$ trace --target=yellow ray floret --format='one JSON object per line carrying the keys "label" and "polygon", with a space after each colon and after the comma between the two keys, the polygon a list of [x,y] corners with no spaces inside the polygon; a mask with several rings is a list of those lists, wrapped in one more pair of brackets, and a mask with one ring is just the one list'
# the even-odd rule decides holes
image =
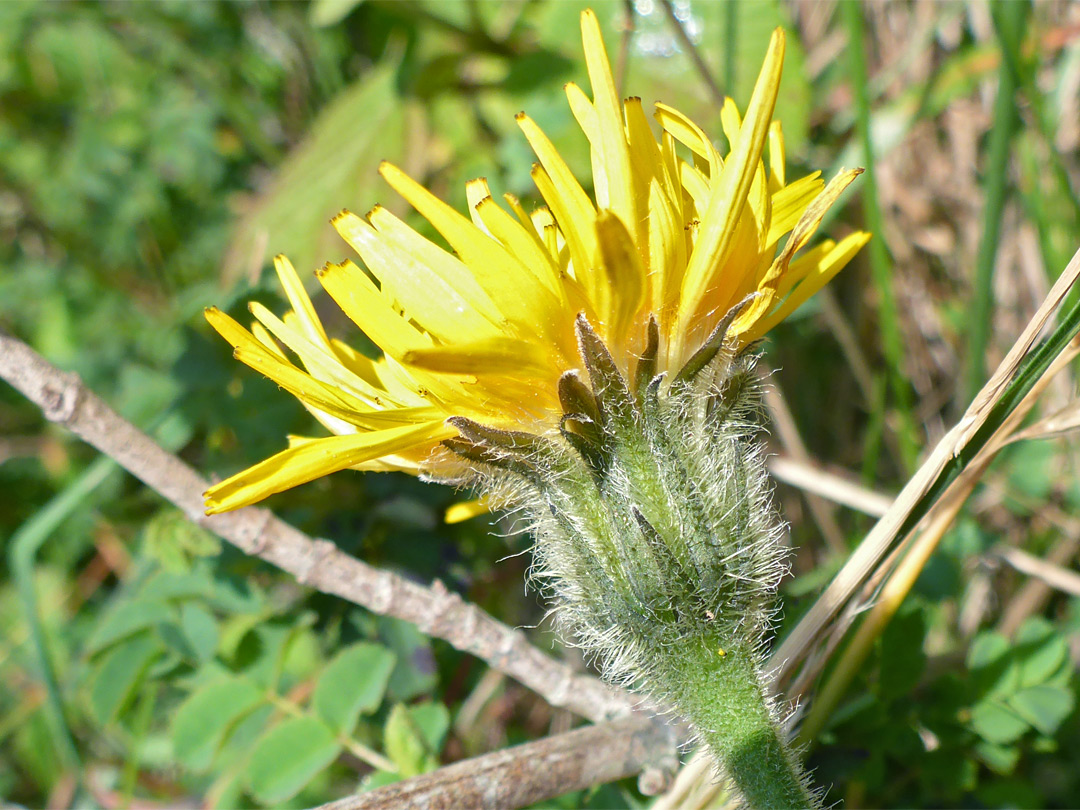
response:
{"label": "yellow ray floret", "polygon": [[[493,427],[542,433],[557,428],[561,412],[557,385],[562,373],[581,368],[573,322],[583,312],[626,373],[643,348],[651,318],[659,325],[658,372],[679,371],[732,306],[752,295],[728,334],[736,349],[757,340],[826,284],[870,238],[863,231],[810,246],[824,215],[859,172],[842,171],[826,185],[818,172],[787,182],[782,127],[773,119],[784,55],[784,32],[775,30],[745,115],[728,99],[720,113],[728,150],[724,155],[694,122],[666,105],[656,105],[657,139],[638,97],[619,101],[596,15],[586,10],[580,22],[592,98],[574,84],[566,85],[567,100],[591,148],[592,183],[577,179],[539,126],[523,112],[516,118],[538,161],[531,172],[545,206],[530,213],[512,195],[496,201],[482,179],[466,188],[468,216],[452,209],[395,166],[383,163],[381,175],[450,244],[451,252],[430,241],[379,205],[363,217],[343,211],[332,223],[363,263],[329,264],[315,274],[330,297],[383,353],[373,359],[328,336],[296,271],[283,256],[274,261],[291,310],[280,318],[261,305],[251,305],[255,321],[249,331],[216,308],[206,311],[209,322],[234,348],[236,357],[291,392],[334,435],[324,438],[293,439],[288,449],[210,488],[206,495],[208,513],[233,509],[344,468],[440,473],[437,445],[457,433],[445,420],[459,415]],[[454,513],[461,519],[484,509],[473,503]]]}

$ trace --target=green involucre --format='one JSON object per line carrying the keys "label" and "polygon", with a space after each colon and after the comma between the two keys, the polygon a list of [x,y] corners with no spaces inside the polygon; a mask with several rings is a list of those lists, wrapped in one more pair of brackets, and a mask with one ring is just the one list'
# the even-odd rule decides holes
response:
{"label": "green involucre", "polygon": [[451,420],[462,434],[445,445],[465,461],[460,480],[482,487],[493,501],[519,509],[536,538],[533,579],[552,600],[558,624],[597,660],[609,681],[641,688],[688,719],[749,807],[820,807],[785,739],[779,711],[768,695],[763,653],[776,603],[776,585],[786,569],[781,524],[775,516],[756,419],[759,402],[752,350],[734,354],[723,342],[732,313],[674,380],[655,373],[656,327],[651,325],[648,345],[630,385],[584,317],[578,319],[578,338],[589,384],[572,371],[564,375],[558,388],[564,411],[559,436],[497,431],[462,418]]}

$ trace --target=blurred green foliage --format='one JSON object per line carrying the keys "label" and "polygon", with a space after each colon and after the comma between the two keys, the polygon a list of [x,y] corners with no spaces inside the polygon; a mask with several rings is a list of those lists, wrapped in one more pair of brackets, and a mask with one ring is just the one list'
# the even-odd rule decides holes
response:
{"label": "blurred green foliage", "polygon": [[[378,201],[405,213],[376,176],[379,160],[392,159],[460,208],[465,180],[484,174],[494,189],[532,199],[531,154],[512,117],[527,108],[581,177],[588,177],[589,154],[559,89],[566,80],[586,84],[575,28],[582,7],[597,7],[615,61],[628,6],[621,2],[322,1],[315,3],[0,3],[0,325],[83,379],[116,408],[206,473],[229,474],[283,447],[285,435],[317,429],[293,400],[237,364],[199,316],[212,303],[244,319],[243,302],[254,298],[281,309],[268,257],[285,251],[303,273],[348,252],[325,221],[344,206],[363,212]],[[313,592],[195,528],[153,494],[60,430],[6,386],[0,388],[0,531],[6,539],[0,584],[0,796],[30,806],[199,801],[209,806],[306,807],[544,734],[563,720],[523,688],[501,682],[466,720],[461,707],[483,690],[484,666],[405,625]],[[973,567],[992,544],[984,529],[967,520],[946,541],[813,754],[818,783],[837,785],[854,805],[1063,806],[1080,797],[1080,731],[1071,650],[1080,631],[1080,605],[1059,597],[1009,639],[987,627],[968,640],[953,627]],[[436,576],[511,625],[535,626],[544,610],[524,588],[523,540],[492,536],[485,521],[443,526],[441,513],[461,495],[402,476],[343,473],[276,497],[271,504],[285,519],[371,562],[428,581]],[[897,485],[902,464],[896,452],[870,453],[868,436],[895,423],[895,401],[864,401],[812,305],[779,329],[768,352],[814,455]],[[847,85],[841,63],[809,68],[798,37],[791,36],[780,104],[792,171],[856,163],[849,111],[830,118],[818,111]],[[713,72],[744,105],[772,26],[791,23],[791,8],[779,2],[681,3]],[[719,111],[655,5],[640,1],[622,83],[627,92],[674,105],[715,133]],[[968,34],[928,82],[881,101],[882,88],[870,86],[875,146],[886,151],[917,121],[972,93],[988,74],[985,43]],[[1024,129],[1016,140],[1019,200],[1034,224],[1046,267],[1056,270],[1076,245],[1068,171],[1041,172],[1052,151],[1042,130]],[[1075,511],[1080,492],[1057,444],[1017,446],[1005,459],[1001,503],[1022,524],[1048,499]],[[855,266],[836,288],[870,345],[880,345],[864,267]],[[631,781],[559,799],[560,807],[645,807]],[[837,565],[823,554],[793,582],[785,622],[793,621]],[[1055,533],[1035,519],[1021,544],[1037,555],[1051,547]],[[795,516],[795,542],[819,552],[816,526]],[[363,340],[322,298],[323,317],[344,339]],[[845,540],[855,543],[866,521],[843,515]],[[946,312],[964,312],[963,292],[939,303]],[[1037,106],[1038,121],[1050,118],[1056,89]]]}

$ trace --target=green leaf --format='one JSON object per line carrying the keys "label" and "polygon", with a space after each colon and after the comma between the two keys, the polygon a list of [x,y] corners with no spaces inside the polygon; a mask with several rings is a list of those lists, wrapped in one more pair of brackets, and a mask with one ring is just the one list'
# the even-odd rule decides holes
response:
{"label": "green leaf", "polygon": [[1043,683],[1068,688],[1073,677],[1074,669],[1071,658],[1067,656],[1066,658],[1056,670],[1048,675],[1043,681]]}
{"label": "green leaf", "polygon": [[400,774],[392,772],[379,770],[371,773],[362,780],[360,788],[360,792],[366,792],[381,787],[401,781],[402,777]]}
{"label": "green leaf", "polygon": [[[258,623],[251,627],[252,631],[241,636],[240,643],[234,652],[235,663],[243,668],[244,674],[259,684],[268,688],[276,688],[285,672],[295,673],[294,663],[302,668],[312,661],[295,660],[309,658],[311,639],[301,639],[306,634],[310,636],[308,629],[315,619],[314,613],[305,612],[290,622],[276,621]],[[294,656],[292,648],[300,638],[300,647]]]}
{"label": "green leaf", "polygon": [[196,661],[196,653],[184,633],[178,622],[170,621],[158,625],[157,632],[171,657],[190,662]]}
{"label": "green leaf", "polygon": [[1061,687],[1044,684],[1039,684],[1022,689],[1008,698],[1009,706],[1035,728],[1044,734],[1050,736],[1054,734],[1062,723],[1071,713],[1074,707],[1074,697],[1071,691]]}
{"label": "green leaf", "polygon": [[[296,632],[291,636],[284,650],[280,665],[280,673],[278,682],[278,690],[284,693],[300,682],[312,678],[322,666],[325,659],[318,635],[306,623],[297,628]],[[301,617],[302,621],[307,617]]]}
{"label": "green leaf", "polygon": [[377,622],[379,638],[396,654],[397,662],[391,677],[388,691],[391,698],[400,701],[406,701],[422,694],[431,692],[438,683],[435,659],[429,640],[411,623],[389,617],[379,616]]}
{"label": "green leaf", "polygon": [[1018,739],[1028,730],[1031,725],[997,700],[986,700],[973,707],[971,715],[971,726],[978,735],[988,742],[999,744],[1005,744],[1013,742]]}
{"label": "green leaf", "polygon": [[[146,671],[146,678],[152,680],[160,680],[170,678],[177,670],[190,664],[190,660],[180,655],[174,650],[166,648],[162,655],[158,657]],[[160,637],[160,625],[159,627],[159,639]]]}
{"label": "green leaf", "polygon": [[[271,703],[262,703],[234,723],[228,730],[218,753],[216,762],[223,768],[241,768],[248,760],[250,753],[256,742],[262,735],[276,715],[276,708]],[[242,781],[246,778],[241,773]]]}
{"label": "green leaf", "polygon": [[391,712],[384,727],[384,749],[389,757],[399,769],[401,775],[406,778],[415,776],[426,771],[430,760],[430,755],[418,730],[409,716],[408,709],[402,704],[396,704]]}
{"label": "green leaf", "polygon": [[179,572],[163,570],[145,580],[140,587],[140,594],[160,600],[207,599],[211,594],[211,582],[209,572],[193,565],[192,570]]}
{"label": "green leaf", "polygon": [[954,529],[946,534],[941,544],[942,550],[961,560],[968,560],[985,551],[991,542],[990,536],[981,530],[977,521],[970,518],[958,520]]}
{"label": "green leaf", "polygon": [[168,572],[182,574],[191,570],[193,558],[215,556],[221,552],[221,541],[211,533],[190,521],[179,509],[165,509],[156,514],[146,525],[144,531],[144,545],[147,555],[159,561],[163,569]]}
{"label": "green leaf", "polygon": [[1055,635],[1040,645],[1022,660],[1020,664],[1020,685],[1024,687],[1032,686],[1044,683],[1059,671],[1062,665],[1068,659],[1068,645],[1064,638]]}
{"label": "green leaf", "polygon": [[251,267],[261,267],[266,257],[279,253],[287,254],[306,279],[311,269],[325,262],[328,256],[340,256],[345,247],[327,221],[343,208],[368,211],[374,198],[380,160],[396,160],[404,148],[404,104],[395,91],[396,67],[387,60],[364,74],[364,78],[345,89],[319,113],[305,138],[277,169],[276,178],[240,222],[231,239],[225,259],[224,278],[234,280]]}
{"label": "green leaf", "polygon": [[919,608],[909,609],[896,616],[888,625],[881,636],[881,658],[879,686],[882,697],[894,698],[907,694],[918,682],[924,667],[926,656],[922,648],[926,631],[924,611]]}
{"label": "green leaf", "polygon": [[277,804],[294,796],[320,772],[335,760],[341,749],[332,730],[319,720],[305,716],[286,720],[269,731],[255,745],[246,769],[248,787],[253,796],[263,804]]}
{"label": "green leaf", "polygon": [[437,754],[441,751],[450,723],[449,711],[444,704],[435,702],[425,702],[409,707],[410,716],[421,734],[429,750]]}
{"label": "green leaf", "polygon": [[354,8],[361,4],[364,0],[314,0],[309,7],[309,21],[315,27],[327,27],[339,23],[352,12]]}
{"label": "green leaf", "polygon": [[200,662],[204,662],[213,657],[217,646],[218,638],[218,632],[217,623],[212,614],[200,605],[194,602],[188,602],[181,607],[181,628],[186,639]]}
{"label": "green leaf", "polygon": [[1007,654],[1010,648],[1008,640],[1001,634],[991,631],[984,631],[975,636],[969,648],[966,663],[967,668],[971,671],[975,671],[991,665]]}
{"label": "green leaf", "polygon": [[1009,454],[1008,479],[1010,487],[1032,501],[1045,501],[1056,481],[1054,461],[1058,452],[1053,442],[1028,441],[1013,445]]}
{"label": "green leaf", "polygon": [[427,703],[407,708],[400,703],[395,706],[388,717],[384,731],[384,747],[387,754],[398,767],[402,777],[410,777],[436,769],[439,764],[438,753],[449,724],[449,714],[442,704]]}
{"label": "green leaf", "polygon": [[161,644],[156,635],[147,630],[115,645],[103,656],[93,679],[90,690],[90,702],[92,711],[99,724],[104,725],[111,721],[128,702],[141,682],[149,666],[162,650]]}
{"label": "green leaf", "polygon": [[118,641],[162,622],[171,621],[174,617],[174,612],[168,604],[158,600],[136,599],[121,603],[99,623],[87,641],[85,650],[87,654],[93,655]]}
{"label": "green leaf", "polygon": [[238,679],[227,679],[210,685],[191,694],[177,710],[171,728],[171,739],[177,759],[193,771],[199,772],[207,770],[226,735],[236,722],[266,699],[257,687],[247,681]]}
{"label": "green leaf", "polygon": [[12,758],[7,761],[16,763],[24,778],[28,778],[46,790],[64,776],[65,768],[64,763],[57,751],[57,746],[45,714],[39,710],[14,729],[12,736],[5,741],[5,754]]}
{"label": "green leaf", "polygon": [[360,715],[373,713],[382,702],[396,658],[392,652],[380,645],[369,643],[359,643],[345,649],[338,653],[321,674],[313,694],[312,706],[318,715],[333,729],[340,734],[351,735]]}
{"label": "green leaf", "polygon": [[1056,633],[1053,624],[1041,616],[1031,616],[1023,622],[1015,634],[1014,643],[1018,645],[1037,643],[1048,639]]}
{"label": "green leaf", "polygon": [[256,613],[265,605],[265,596],[254,582],[250,581],[220,577],[215,577],[212,582],[212,593],[208,600],[211,605],[227,614],[241,614]]}
{"label": "green leaf", "polygon": [[1008,775],[1014,770],[1019,760],[1020,750],[1015,746],[998,745],[984,740],[976,743],[974,749],[979,758],[992,770],[1003,775]]}
{"label": "green leaf", "polygon": [[1019,666],[1011,654],[1013,647],[1005,637],[997,633],[987,631],[977,635],[970,645],[967,658],[967,666],[972,674],[972,684],[977,696],[1003,696],[1011,693],[1019,686],[1020,674]]}
{"label": "green leaf", "polygon": [[267,620],[268,616],[262,612],[256,613],[243,613],[225,618],[219,627],[219,650],[223,660],[232,663],[236,663],[235,659],[239,656],[246,642],[248,635],[254,633],[255,628]]}

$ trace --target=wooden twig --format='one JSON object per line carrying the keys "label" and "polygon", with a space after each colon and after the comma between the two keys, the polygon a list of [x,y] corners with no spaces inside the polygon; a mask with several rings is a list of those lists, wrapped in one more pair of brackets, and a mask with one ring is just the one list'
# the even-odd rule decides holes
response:
{"label": "wooden twig", "polygon": [[1067,568],[1042,559],[1016,548],[1005,546],[996,550],[995,554],[1018,571],[1040,580],[1049,587],[1075,597],[1080,597],[1080,574]]}
{"label": "wooden twig", "polygon": [[193,470],[109,408],[107,404],[85,387],[77,375],[60,371],[19,340],[0,332],[0,376],[42,409],[46,419],[62,425],[111,458],[183,511],[189,519],[218,535],[246,553],[258,557],[295,576],[300,583],[328,594],[333,594],[377,613],[411,621],[425,634],[445,640],[458,649],[474,655],[536,692],[553,706],[565,708],[593,721],[602,721],[631,710],[639,702],[627,693],[612,689],[593,677],[576,671],[532,646],[521,632],[505,625],[435,581],[429,588],[371,566],[338,550],[332,542],[313,539],[275,517],[268,509],[251,507],[215,516],[204,515],[202,494],[208,483]]}
{"label": "wooden twig", "polygon": [[661,0],[661,5],[681,46],[687,53],[700,77],[706,85],[714,101],[718,106],[722,107],[725,101],[725,95],[718,85],[713,77],[710,69],[679,19],[673,6],[671,0]]}
{"label": "wooden twig", "polygon": [[637,715],[612,722],[595,725],[455,763],[428,774],[321,806],[318,810],[452,810],[459,808],[501,810],[526,806],[569,792],[620,779],[640,772],[673,747],[672,729],[666,727],[662,721]]}
{"label": "wooden twig", "polygon": [[[1019,628],[1025,619],[1043,609],[1052,594],[1051,585],[1038,576],[1032,576],[1009,601],[1004,609],[997,630],[1010,638]],[[1055,543],[1046,558],[1046,563],[1055,567],[1068,564],[1080,550],[1080,534],[1074,533],[1063,537]]]}
{"label": "wooden twig", "polygon": [[804,461],[785,455],[769,457],[768,468],[774,478],[796,488],[873,517],[881,517],[887,512],[893,498],[887,495],[857,484],[846,478],[830,473]]}

